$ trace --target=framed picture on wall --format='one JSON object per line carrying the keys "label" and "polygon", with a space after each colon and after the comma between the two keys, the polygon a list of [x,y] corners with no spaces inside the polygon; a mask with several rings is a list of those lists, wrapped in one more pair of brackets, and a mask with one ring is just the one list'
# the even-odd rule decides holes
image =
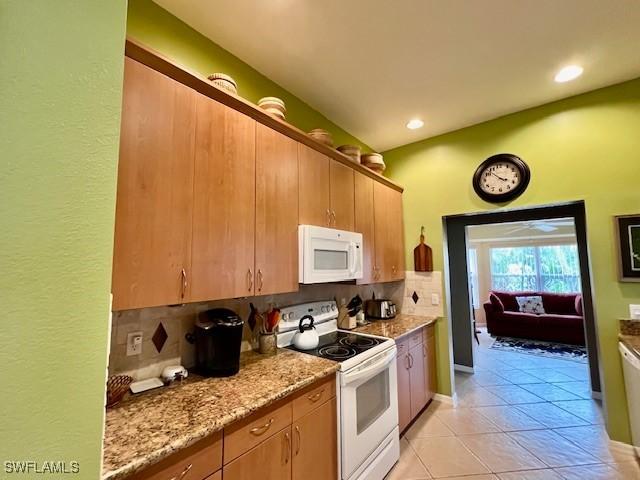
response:
{"label": "framed picture on wall", "polygon": [[622,282],[640,282],[640,214],[636,215],[615,216],[618,241],[619,263],[619,280]]}

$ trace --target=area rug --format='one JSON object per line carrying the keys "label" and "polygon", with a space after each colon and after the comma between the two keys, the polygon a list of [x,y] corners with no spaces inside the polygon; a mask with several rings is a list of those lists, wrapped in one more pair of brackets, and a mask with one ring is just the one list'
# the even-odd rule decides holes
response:
{"label": "area rug", "polygon": [[508,337],[497,337],[491,348],[499,350],[517,353],[533,355],[572,361],[586,364],[588,360],[586,347],[573,345],[532,340]]}

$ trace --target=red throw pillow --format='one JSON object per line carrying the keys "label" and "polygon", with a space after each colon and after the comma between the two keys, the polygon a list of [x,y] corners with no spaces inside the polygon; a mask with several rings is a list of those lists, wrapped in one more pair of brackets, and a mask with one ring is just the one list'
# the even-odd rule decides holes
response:
{"label": "red throw pillow", "polygon": [[502,302],[498,296],[493,293],[490,293],[489,300],[492,305],[494,309],[500,312],[504,312],[504,306]]}
{"label": "red throw pillow", "polygon": [[583,312],[582,297],[581,295],[576,295],[575,300],[575,308],[577,315],[582,316],[583,316]]}

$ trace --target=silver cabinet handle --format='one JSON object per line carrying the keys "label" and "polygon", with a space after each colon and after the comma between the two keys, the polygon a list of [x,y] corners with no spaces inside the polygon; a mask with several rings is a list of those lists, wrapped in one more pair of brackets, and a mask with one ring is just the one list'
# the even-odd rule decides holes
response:
{"label": "silver cabinet handle", "polygon": [[194,464],[191,463],[187,465],[181,473],[177,476],[172,477],[170,480],[182,480],[188,474]]}
{"label": "silver cabinet handle", "polygon": [[299,454],[301,443],[301,436],[299,426],[296,426],[295,429],[297,440],[297,442],[295,454],[296,456]]}
{"label": "silver cabinet handle", "polygon": [[253,273],[251,268],[249,268],[247,273],[247,277],[248,291],[250,291],[250,293],[253,289]]}
{"label": "silver cabinet handle", "polygon": [[284,436],[285,444],[285,464],[288,464],[290,459],[290,455],[291,445],[290,436],[288,432],[286,432]]}
{"label": "silver cabinet handle", "polygon": [[186,294],[187,285],[187,277],[186,272],[184,268],[182,268],[181,273],[182,284],[181,289],[181,297],[183,300]]}
{"label": "silver cabinet handle", "polygon": [[308,396],[307,399],[313,403],[314,403],[319,400],[322,395],[324,391],[324,388],[318,392],[314,394]]}
{"label": "silver cabinet handle", "polygon": [[331,210],[331,216],[333,219],[333,224],[335,227],[337,223],[336,214],[334,210]]}
{"label": "silver cabinet handle", "polygon": [[331,213],[329,209],[326,210],[327,220],[327,225],[330,226],[331,224]]}
{"label": "silver cabinet handle", "polygon": [[269,430],[270,426],[274,423],[274,418],[270,418],[268,422],[267,422],[263,425],[257,427],[251,428],[250,433],[256,436],[260,436]]}
{"label": "silver cabinet handle", "polygon": [[257,272],[258,280],[257,278],[258,284],[258,289],[259,293],[262,289],[263,287],[263,274],[260,268]]}
{"label": "silver cabinet handle", "polygon": [[405,357],[406,361],[406,365],[405,367],[408,371],[411,368],[409,355],[408,353]]}

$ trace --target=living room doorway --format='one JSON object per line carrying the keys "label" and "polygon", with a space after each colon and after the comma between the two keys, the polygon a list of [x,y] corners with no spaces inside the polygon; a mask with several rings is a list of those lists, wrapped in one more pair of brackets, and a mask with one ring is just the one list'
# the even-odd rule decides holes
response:
{"label": "living room doorway", "polygon": [[[601,390],[595,317],[592,299],[584,201],[563,204],[449,216],[444,218],[447,289],[454,367],[457,372],[473,373],[481,363],[502,358],[498,352],[509,352],[523,364],[527,364],[528,354],[549,358],[542,364],[571,367],[582,363],[585,384],[594,398],[600,398]],[[479,352],[484,356],[482,362],[478,357]],[[555,377],[565,378],[556,372]]]}

